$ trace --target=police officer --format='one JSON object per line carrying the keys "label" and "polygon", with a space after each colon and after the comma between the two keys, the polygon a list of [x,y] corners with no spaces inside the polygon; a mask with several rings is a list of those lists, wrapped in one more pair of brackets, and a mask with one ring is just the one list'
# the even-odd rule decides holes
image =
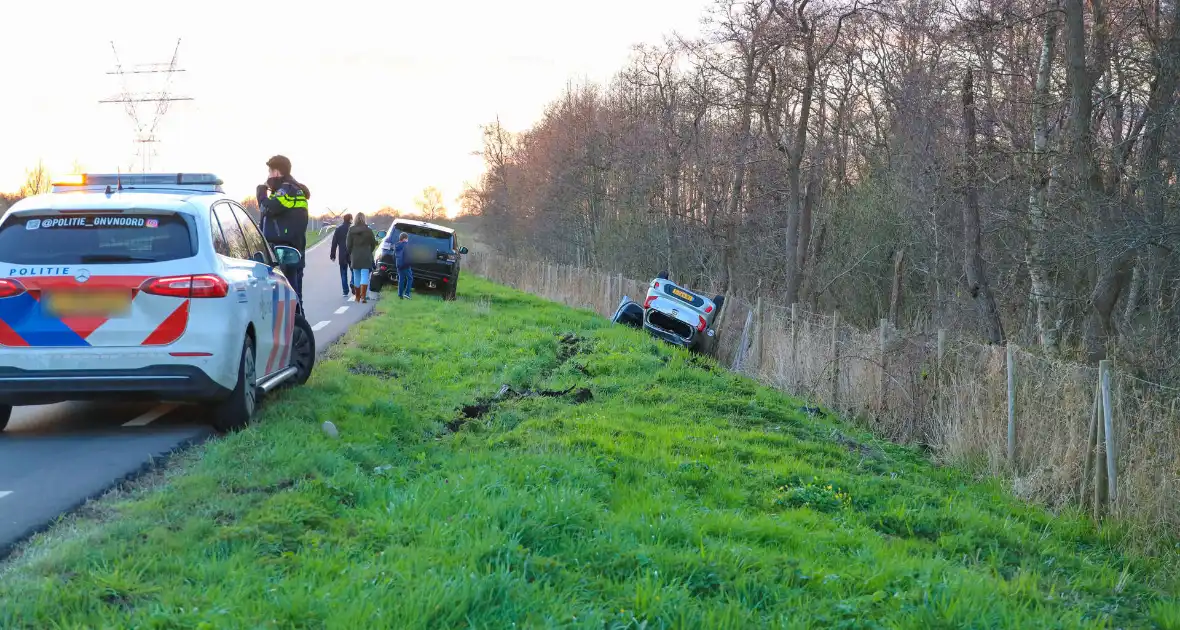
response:
{"label": "police officer", "polygon": [[306,234],[309,216],[308,211],[309,189],[291,176],[291,161],[285,156],[275,155],[266,162],[269,171],[266,183],[258,186],[256,190],[264,235],[271,245],[284,245],[297,249],[301,256],[297,265],[282,270],[291,282],[302,306],[302,285],[306,254]]}

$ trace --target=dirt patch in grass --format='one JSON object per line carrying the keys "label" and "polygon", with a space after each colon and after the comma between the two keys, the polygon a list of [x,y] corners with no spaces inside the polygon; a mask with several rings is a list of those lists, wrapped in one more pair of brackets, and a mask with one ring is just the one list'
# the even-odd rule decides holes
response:
{"label": "dirt patch in grass", "polygon": [[496,405],[516,400],[539,397],[546,398],[561,398],[572,404],[583,404],[593,400],[593,394],[590,388],[573,386],[565,390],[528,390],[518,391],[507,385],[503,385],[499,392],[491,398],[463,406],[459,409],[458,417],[444,424],[449,432],[457,431],[470,420],[480,419],[492,411]]}
{"label": "dirt patch in grass", "polygon": [[364,363],[352,364],[348,369],[349,372],[356,375],[369,376],[373,376],[385,380],[398,378],[398,374],[394,370],[375,366]]}

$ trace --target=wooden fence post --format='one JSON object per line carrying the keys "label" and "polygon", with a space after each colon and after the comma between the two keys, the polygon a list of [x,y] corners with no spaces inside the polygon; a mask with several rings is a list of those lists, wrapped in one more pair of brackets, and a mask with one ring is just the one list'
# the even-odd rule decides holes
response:
{"label": "wooden fence post", "polygon": [[[1109,487],[1106,477],[1107,469],[1103,462],[1095,462],[1094,516],[1095,520],[1100,519],[1109,499],[1108,491]],[[1105,430],[1105,424],[1101,414],[1097,420],[1095,446],[1096,458],[1100,448],[1104,460],[1106,451]],[[1102,372],[1100,366],[1096,384],[1101,402],[1102,378]],[[1100,401],[1098,413],[1104,414],[1103,405]]]}
{"label": "wooden fence post", "polygon": [[733,371],[740,373],[744,366],[745,360],[748,350],[750,331],[754,314],[753,311],[748,311],[748,315],[744,324],[738,347],[733,360]]}
{"label": "wooden fence post", "polygon": [[1111,396],[1111,366],[1109,360],[1102,360],[1099,367],[1100,371],[1104,417],[1104,429],[1106,441],[1106,467],[1109,503],[1113,511],[1118,509],[1117,478],[1117,445],[1114,426],[1114,421]]}
{"label": "wooden fence post", "polygon": [[833,367],[832,390],[832,403],[830,406],[833,410],[837,410],[839,398],[839,388],[840,366],[839,358],[840,316],[839,311],[835,311],[833,315],[833,326],[831,342]]}
{"label": "wooden fence post", "polygon": [[799,326],[798,307],[797,303],[792,303],[791,308],[791,343],[792,393],[798,394],[802,380],[799,373],[801,367],[799,359]]}
{"label": "wooden fence post", "polygon": [[1008,418],[1007,437],[1007,455],[1009,464],[1015,468],[1016,428],[1016,397],[1015,352],[1014,344],[1008,343],[1006,347],[1007,369]]}
{"label": "wooden fence post", "polygon": [[886,409],[887,393],[887,384],[888,374],[887,370],[888,338],[888,331],[889,319],[882,318],[879,322],[879,340],[880,362],[878,397],[877,412],[882,413]]}
{"label": "wooden fence post", "polygon": [[946,347],[947,333],[946,329],[938,329],[937,334],[936,361],[935,372],[935,393],[937,401],[937,411],[940,420],[945,420],[945,403],[942,390],[944,364]]}
{"label": "wooden fence post", "polygon": [[610,274],[603,274],[604,295],[606,318],[611,316],[610,310],[612,305],[611,294],[611,289],[612,279]]}
{"label": "wooden fence post", "polygon": [[760,374],[763,363],[763,356],[764,316],[763,305],[761,295],[756,300],[753,323],[752,334],[753,334],[751,348],[753,352],[752,367],[754,371],[755,375]]}
{"label": "wooden fence post", "polygon": [[1087,502],[1087,486],[1091,473],[1095,470],[1094,466],[1097,452],[1098,420],[1101,409],[1101,384],[1100,379],[1095,382],[1094,395],[1091,418],[1088,426],[1083,474],[1079,490],[1079,503],[1084,508]]}

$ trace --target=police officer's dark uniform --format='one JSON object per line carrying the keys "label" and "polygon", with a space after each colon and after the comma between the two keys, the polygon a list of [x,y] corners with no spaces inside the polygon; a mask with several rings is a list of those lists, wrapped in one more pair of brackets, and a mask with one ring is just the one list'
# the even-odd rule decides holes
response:
{"label": "police officer's dark uniform", "polygon": [[[297,249],[301,256],[298,264],[283,270],[293,286],[302,305],[302,284],[306,255],[306,234],[309,217],[308,212],[309,189],[289,175],[268,178],[267,183],[259,186],[256,192],[264,236],[271,245],[284,245]],[[289,173],[290,162],[281,156],[276,156],[266,163],[273,168]]]}

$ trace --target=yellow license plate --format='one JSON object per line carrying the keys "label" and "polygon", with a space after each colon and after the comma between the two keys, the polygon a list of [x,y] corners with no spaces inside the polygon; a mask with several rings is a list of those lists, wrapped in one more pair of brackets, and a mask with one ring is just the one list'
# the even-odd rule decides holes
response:
{"label": "yellow license plate", "polygon": [[46,308],[52,313],[59,316],[113,316],[122,314],[129,310],[131,299],[130,291],[124,291],[64,292],[49,293],[44,296]]}
{"label": "yellow license plate", "polygon": [[686,292],[677,288],[673,288],[672,293],[677,297],[688,302],[694,302],[694,297]]}

